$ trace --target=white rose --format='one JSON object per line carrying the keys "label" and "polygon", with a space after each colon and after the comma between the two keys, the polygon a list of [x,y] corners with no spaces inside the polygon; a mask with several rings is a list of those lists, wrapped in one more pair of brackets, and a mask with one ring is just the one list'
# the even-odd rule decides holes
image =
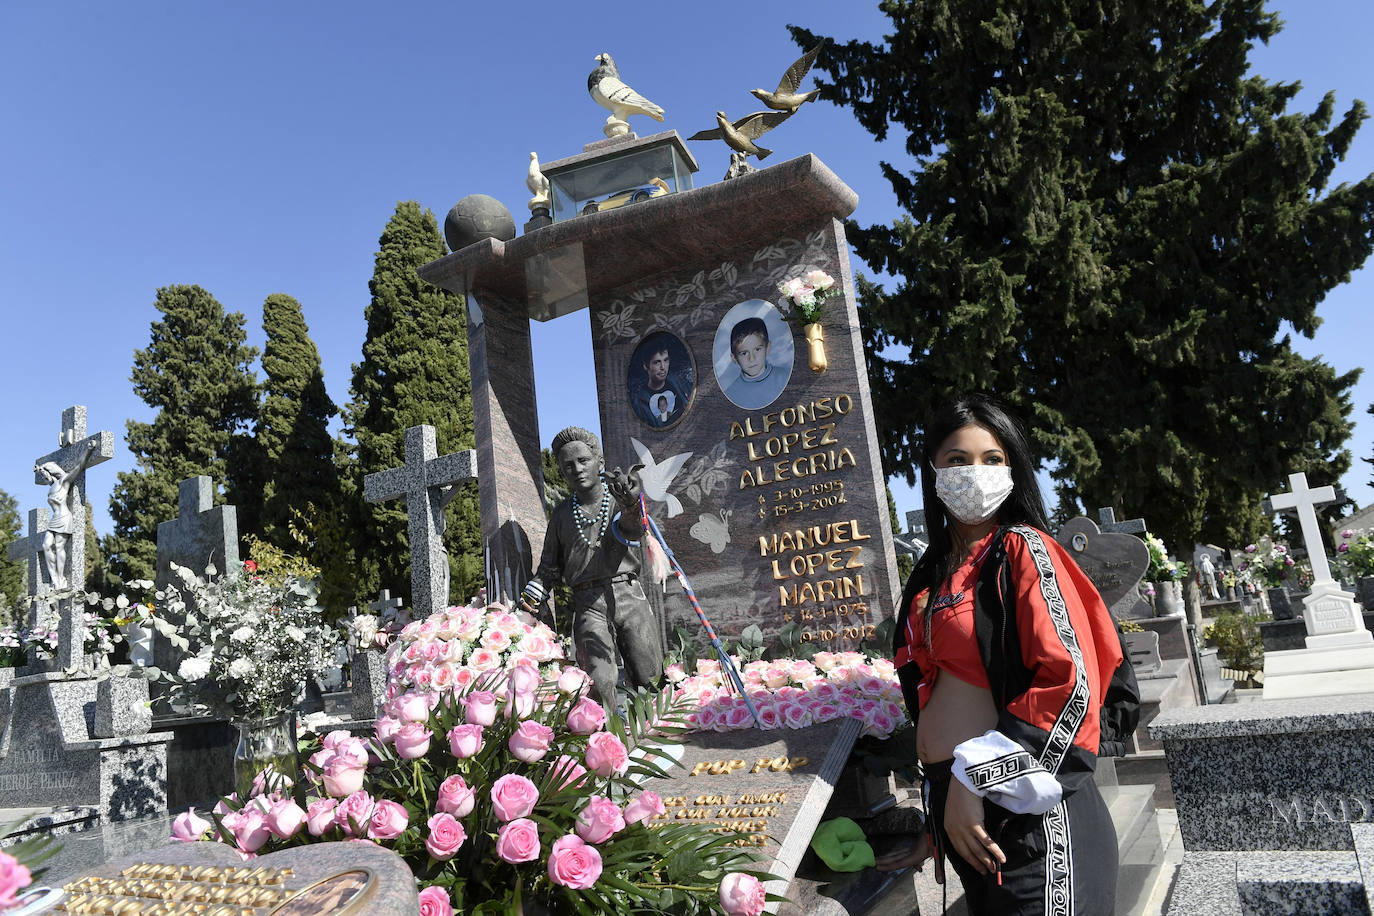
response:
{"label": "white rose", "polygon": [[241,680],[247,678],[253,671],[253,664],[248,658],[236,658],[230,665],[228,669],[228,673],[230,677]]}
{"label": "white rose", "polygon": [[833,278],[823,271],[818,269],[808,272],[805,279],[808,284],[818,290],[826,290],[832,287],[834,282]]}
{"label": "white rose", "polygon": [[192,682],[202,680],[210,673],[211,663],[207,658],[193,657],[182,661],[178,668],[178,676],[182,681]]}

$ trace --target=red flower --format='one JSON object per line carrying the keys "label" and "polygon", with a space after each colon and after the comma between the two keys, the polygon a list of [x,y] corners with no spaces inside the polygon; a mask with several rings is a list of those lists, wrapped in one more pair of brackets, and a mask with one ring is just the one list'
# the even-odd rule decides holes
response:
{"label": "red flower", "polygon": [[258,564],[250,559],[245,561],[244,562],[244,568],[249,573],[256,573],[258,570]]}

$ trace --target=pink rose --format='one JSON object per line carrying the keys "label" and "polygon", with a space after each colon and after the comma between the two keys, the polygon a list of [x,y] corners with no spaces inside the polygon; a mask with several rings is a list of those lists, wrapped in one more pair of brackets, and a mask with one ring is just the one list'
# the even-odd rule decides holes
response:
{"label": "pink rose", "polygon": [[547,661],[555,657],[555,645],[549,637],[541,633],[535,632],[523,638],[519,644],[519,649],[533,658],[537,661]]}
{"label": "pink rose", "polygon": [[375,840],[390,840],[402,835],[408,824],[408,813],[403,805],[391,800],[378,800],[373,810],[368,829],[368,837]]}
{"label": "pink rose", "polygon": [[380,717],[376,720],[374,728],[377,739],[383,743],[389,743],[392,741],[402,725],[401,721],[390,715],[385,715]]}
{"label": "pink rose", "polygon": [[719,891],[720,902],[726,913],[732,916],[758,916],[762,913],[765,903],[765,891],[760,881],[753,876],[737,872],[733,872],[725,876],[721,883]]}
{"label": "pink rose", "polygon": [[335,809],[338,803],[335,798],[315,799],[309,803],[306,815],[308,832],[314,836],[321,836],[336,824]]}
{"label": "pink rose", "polygon": [[366,767],[346,758],[340,759],[336,757],[324,767],[323,774],[324,789],[327,795],[337,798],[343,798],[357,792],[362,788]]}
{"label": "pink rose", "polygon": [[497,712],[496,699],[494,693],[487,691],[476,691],[467,695],[464,701],[466,723],[483,727],[492,725],[495,721]]}
{"label": "pink rose", "polygon": [[330,732],[323,738],[322,745],[326,750],[334,750],[341,744],[350,740],[352,736],[350,732],[344,729],[338,729]]}
{"label": "pink rose", "polygon": [[466,839],[466,830],[451,814],[440,812],[430,817],[427,823],[429,831],[425,844],[427,850],[433,858],[443,861],[451,858],[458,850]]}
{"label": "pink rose", "polygon": [[741,703],[724,712],[722,718],[727,730],[738,730],[751,727],[753,723],[753,716],[745,704]]}
{"label": "pink rose", "polygon": [[292,798],[288,797],[275,802],[267,813],[265,823],[272,834],[282,839],[289,838],[299,831],[306,821],[306,812]]}
{"label": "pink rose", "polygon": [[554,761],[553,768],[554,778],[557,782],[555,787],[560,788],[577,785],[583,781],[588,771],[577,760],[567,755],[562,755]]}
{"label": "pink rose", "polygon": [[454,912],[449,895],[443,888],[437,885],[432,885],[419,892],[420,916],[454,916]]}
{"label": "pink rose", "polygon": [[7,907],[14,905],[17,901],[16,893],[29,885],[33,879],[28,868],[18,862],[16,858],[7,853],[0,852],[0,906]]}
{"label": "pink rose", "polygon": [[628,768],[628,753],[620,739],[610,732],[597,732],[590,737],[584,757],[589,770],[603,777],[624,775]]}
{"label": "pink rose", "polygon": [[604,708],[592,698],[583,696],[568,713],[567,722],[569,730],[578,735],[589,735],[600,730],[605,726],[606,718]]}
{"label": "pink rose", "polygon": [[425,722],[428,718],[430,711],[430,707],[427,699],[423,693],[412,691],[399,695],[388,703],[388,714],[404,722]]}
{"label": "pink rose", "polygon": [[247,806],[237,812],[233,812],[221,818],[221,824],[233,834],[238,849],[244,852],[256,852],[271,836],[271,832],[266,825],[264,813],[255,806]]}
{"label": "pink rose", "polygon": [[370,822],[374,804],[372,797],[366,792],[361,790],[351,794],[341,802],[335,810],[335,823],[349,836],[365,836],[367,826]]}
{"label": "pink rose", "polygon": [[814,722],[811,711],[805,706],[799,703],[791,702],[779,706],[779,712],[782,723],[787,727],[796,729],[810,727]]}
{"label": "pink rose", "polygon": [[482,635],[479,640],[480,645],[495,652],[504,652],[510,647],[511,641],[509,633],[496,629],[487,629]]}
{"label": "pink rose", "polygon": [[560,693],[570,696],[579,695],[585,692],[590,684],[590,676],[582,669],[575,666],[569,666],[562,669],[556,686]]}
{"label": "pink rose", "polygon": [[197,816],[194,808],[188,808],[187,812],[179,815],[174,819],[172,827],[172,837],[178,841],[191,842],[200,840],[213,825],[211,822]]}
{"label": "pink rose", "polygon": [[294,785],[294,781],[290,776],[278,772],[270,762],[266,767],[255,775],[249,796],[258,796],[283,792]]}
{"label": "pink rose", "polygon": [[454,757],[461,759],[473,756],[480,751],[484,744],[482,727],[477,725],[466,724],[453,727],[448,734],[451,751]]}
{"label": "pink rose", "polygon": [[651,791],[645,790],[625,807],[624,816],[627,826],[642,822],[666,813],[666,809],[659,795]]}
{"label": "pink rose", "polygon": [[394,746],[398,756],[404,759],[417,759],[423,757],[428,752],[433,732],[419,722],[410,722],[402,727],[397,733],[394,739]]}
{"label": "pink rose", "polygon": [[449,814],[456,818],[463,818],[473,810],[475,799],[475,794],[473,789],[467,786],[462,777],[456,774],[446,778],[439,786],[436,801],[436,809],[440,812]]}
{"label": "pink rose", "polygon": [[511,735],[508,741],[509,750],[518,759],[526,763],[533,763],[543,758],[550,748],[554,735],[553,729],[549,727],[531,720],[524,720]]}
{"label": "pink rose", "polygon": [[527,778],[516,774],[507,774],[497,779],[490,790],[490,795],[496,816],[502,821],[510,821],[514,819],[527,817],[532,811],[539,795],[535,784]]}
{"label": "pink rose", "polygon": [[556,884],[576,889],[586,889],[594,886],[602,871],[602,860],[599,852],[576,835],[565,835],[554,842],[549,856],[548,873],[551,880]]}
{"label": "pink rose", "polygon": [[478,672],[485,672],[497,668],[500,664],[500,654],[486,648],[480,648],[473,652],[467,661],[467,666]]}
{"label": "pink rose", "polygon": [[577,835],[588,843],[601,844],[618,832],[626,828],[626,822],[619,806],[608,798],[601,796],[591,796],[579,814],[575,828]]}
{"label": "pink rose", "polygon": [[496,852],[501,859],[512,864],[533,861],[539,857],[541,846],[536,823],[526,818],[519,818],[502,825],[498,830]]}
{"label": "pink rose", "polygon": [[533,712],[537,690],[541,682],[541,677],[536,669],[526,666],[519,666],[509,671],[509,680],[507,702],[505,713],[508,718],[514,715],[520,718],[526,718]]}

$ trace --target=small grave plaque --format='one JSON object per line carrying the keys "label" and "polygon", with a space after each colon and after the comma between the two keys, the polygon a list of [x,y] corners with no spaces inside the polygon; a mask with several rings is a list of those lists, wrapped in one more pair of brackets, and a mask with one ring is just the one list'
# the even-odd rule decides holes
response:
{"label": "small grave plaque", "polygon": [[1162,661],[1159,645],[1159,634],[1152,631],[1124,633],[1124,637],[1127,653],[1137,677],[1151,676],[1160,670]]}
{"label": "small grave plaque", "polygon": [[108,863],[66,884],[58,912],[114,913],[133,903],[128,912],[141,912],[160,905],[192,905],[188,912],[210,912],[220,906],[242,916],[312,916],[323,913],[375,914],[418,913],[420,909],[414,878],[402,859],[391,851],[370,843],[327,843],[289,849],[243,862],[234,848],[215,842],[173,843]]}
{"label": "small grave plaque", "polygon": [[1115,618],[1152,617],[1153,611],[1138,592],[1139,583],[1149,564],[1149,552],[1144,542],[1134,535],[1103,531],[1090,519],[1080,517],[1070,520],[1055,535],[1056,540],[1068,550],[1083,571],[1092,581]]}
{"label": "small grave plaque", "polygon": [[755,847],[774,860],[764,866],[781,880],[768,884],[768,891],[784,895],[825,809],[862,724],[854,719],[841,719],[804,729],[749,730],[693,734],[668,779],[649,780],[645,787],[661,795],[667,812],[649,825],[691,820],[709,824],[721,831],[736,830],[742,835],[736,842]]}

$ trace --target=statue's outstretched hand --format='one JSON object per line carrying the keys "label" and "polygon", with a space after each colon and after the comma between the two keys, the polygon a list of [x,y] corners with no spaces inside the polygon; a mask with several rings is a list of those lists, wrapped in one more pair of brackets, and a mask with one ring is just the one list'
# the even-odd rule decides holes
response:
{"label": "statue's outstretched hand", "polygon": [[623,510],[638,509],[638,481],[618,468],[607,471],[606,478],[607,488],[619,507]]}

